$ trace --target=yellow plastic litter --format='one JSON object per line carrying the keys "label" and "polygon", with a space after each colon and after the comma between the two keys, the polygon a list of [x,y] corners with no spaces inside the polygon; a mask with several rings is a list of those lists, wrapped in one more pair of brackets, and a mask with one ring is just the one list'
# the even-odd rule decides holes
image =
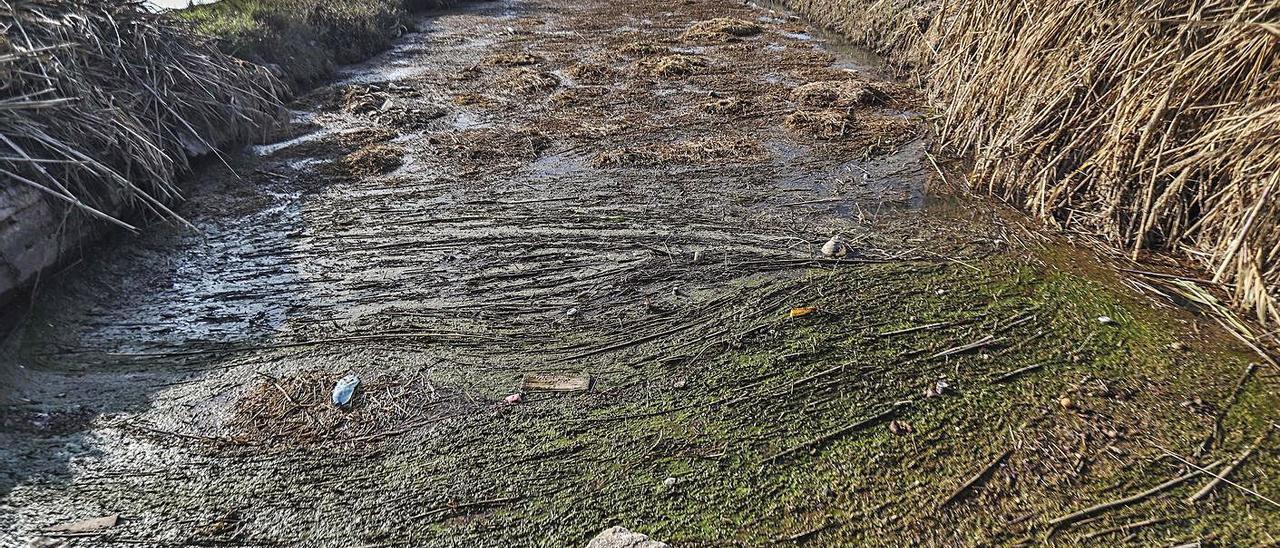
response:
{"label": "yellow plastic litter", "polygon": [[817,307],[798,307],[796,308],[792,308],[789,313],[789,317],[794,318],[805,316],[813,313],[817,311]]}

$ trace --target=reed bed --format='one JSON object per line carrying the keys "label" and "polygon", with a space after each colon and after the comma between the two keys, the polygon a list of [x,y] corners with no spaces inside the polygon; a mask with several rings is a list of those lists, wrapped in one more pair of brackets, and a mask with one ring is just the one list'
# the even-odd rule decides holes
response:
{"label": "reed bed", "polygon": [[1263,323],[1280,324],[1280,3],[1236,0],[1032,0],[1015,4],[982,0],[955,2],[860,0],[788,0],[789,5],[887,57],[895,68],[918,77],[936,111],[938,144],[951,153],[974,159],[973,185],[1013,203],[1067,231],[1089,234],[1137,258],[1146,250],[1164,250],[1191,260],[1232,293],[1236,305]]}
{"label": "reed bed", "polygon": [[180,195],[173,176],[188,167],[189,154],[203,154],[269,126],[280,115],[279,84],[265,69],[221,54],[179,24],[149,12],[136,3],[81,0],[0,0],[0,147],[0,172],[7,184],[24,185],[100,219],[132,229],[121,213],[138,212],[178,218],[169,208]]}

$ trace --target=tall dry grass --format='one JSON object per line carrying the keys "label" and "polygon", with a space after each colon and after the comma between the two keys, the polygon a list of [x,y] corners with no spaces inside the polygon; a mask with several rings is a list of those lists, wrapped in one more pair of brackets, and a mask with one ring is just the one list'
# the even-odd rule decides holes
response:
{"label": "tall dry grass", "polygon": [[174,174],[187,168],[188,154],[208,152],[272,123],[280,113],[279,84],[264,68],[223,55],[189,30],[167,18],[146,11],[136,2],[92,0],[0,0],[0,177],[4,185],[23,185],[108,222],[131,228],[121,214],[127,210],[177,218],[168,207],[179,197]]}
{"label": "tall dry grass", "polygon": [[[890,2],[885,0],[791,0],[787,4],[887,55],[898,68],[916,72],[936,108],[939,143],[951,151],[975,159],[974,184],[1067,230],[1088,233],[1134,255],[1146,249],[1168,250],[1195,261],[1232,292],[1237,305],[1262,322],[1280,326],[1280,2],[1241,0],[967,0]],[[870,23],[881,30],[857,30]]]}

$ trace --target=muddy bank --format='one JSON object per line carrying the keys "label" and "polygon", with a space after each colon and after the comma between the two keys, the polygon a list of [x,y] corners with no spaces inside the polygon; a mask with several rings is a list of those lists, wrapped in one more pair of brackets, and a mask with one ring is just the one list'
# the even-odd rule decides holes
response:
{"label": "muddy bank", "polygon": [[[1201,465],[1239,457],[1272,419],[1275,377],[1212,326],[1150,300],[986,203],[933,196],[912,93],[814,37],[814,29],[788,15],[726,2],[552,2],[490,3],[421,19],[422,29],[375,60],[340,71],[341,81],[299,99],[288,137],[234,159],[239,179],[218,168],[204,172],[184,213],[202,231],[157,230],[66,273],[2,352],[8,386],[0,430],[0,540],[19,545],[55,523],[119,513],[119,524],[76,541],[89,545],[140,544],[507,546],[581,546],[606,527],[620,525],[677,546],[765,545],[773,542],[970,544],[1113,537],[1105,530],[1137,520],[1159,520],[1131,532],[1141,542],[1258,542],[1278,519],[1265,503],[1221,486],[1196,505],[1179,502],[1205,482],[1193,476],[1168,494],[1055,527],[1055,517],[1144,490],[1194,470],[1161,451],[1163,447]],[[1266,445],[1232,476],[1263,491],[1278,455]],[[346,412],[326,404],[332,383],[353,372],[364,386]],[[529,387],[528,375],[571,379],[590,390],[548,391]],[[832,257],[820,251],[835,234],[844,242]]]}

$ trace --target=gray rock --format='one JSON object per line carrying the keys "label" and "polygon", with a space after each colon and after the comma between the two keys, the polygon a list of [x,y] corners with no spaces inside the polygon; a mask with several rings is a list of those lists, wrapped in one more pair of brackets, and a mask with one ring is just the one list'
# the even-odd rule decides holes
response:
{"label": "gray rock", "polygon": [[603,531],[588,543],[587,548],[671,548],[665,543],[653,540],[646,535],[633,532],[620,526],[614,526]]}

